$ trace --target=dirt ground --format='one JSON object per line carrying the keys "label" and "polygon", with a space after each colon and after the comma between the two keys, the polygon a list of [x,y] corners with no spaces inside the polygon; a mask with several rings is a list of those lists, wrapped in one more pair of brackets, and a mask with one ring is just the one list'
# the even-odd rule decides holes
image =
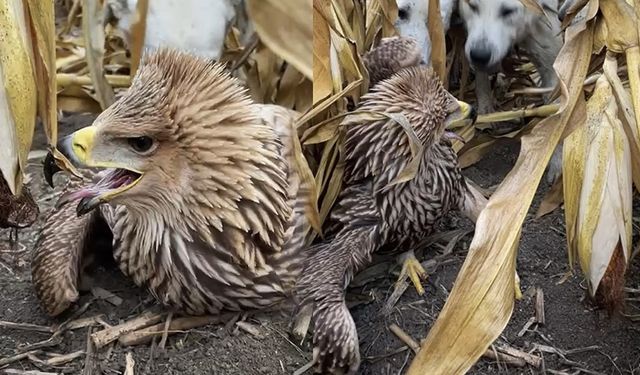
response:
{"label": "dirt ground", "polygon": [[[535,221],[533,212],[525,222],[518,258],[518,269],[524,298],[516,303],[513,317],[498,343],[543,357],[541,367],[516,367],[484,358],[471,370],[472,374],[640,374],[640,322],[621,316],[611,318],[585,300],[585,285],[579,272],[560,284],[568,270],[562,211],[558,211]],[[311,359],[308,341],[299,347],[288,335],[288,318],[284,313],[247,318],[252,328],[247,332],[231,322],[209,326],[170,335],[163,351],[154,344],[123,348],[118,345],[109,346],[90,358],[97,358],[97,367],[91,374],[124,374],[126,353],[131,352],[135,363],[135,374],[291,374]],[[383,313],[383,307],[392,290],[399,269],[392,257],[368,270],[365,278],[357,278],[350,292],[353,301],[358,301],[352,311],[359,330],[363,374],[402,374],[415,356],[388,328],[393,322],[418,341],[425,336],[443,305],[465,256],[471,237],[467,234],[448,255],[441,255],[444,246],[431,245],[422,255],[431,275],[424,285],[427,292],[420,298],[411,286],[388,314]],[[0,321],[51,326],[70,318],[89,317],[102,314],[104,321],[112,325],[135,316],[154,305],[147,292],[135,286],[116,269],[107,265],[94,271],[95,284],[123,298],[119,307],[86,293],[70,312],[57,319],[48,318],[39,306],[30,281],[29,260],[37,233],[47,212],[55,201],[55,192],[43,182],[40,160],[36,158],[29,166],[32,192],[42,210],[39,220],[33,227],[20,231],[18,243],[11,248],[7,229],[0,232]],[[85,355],[63,365],[51,366],[43,363],[52,353],[65,354],[85,349],[89,327],[66,332],[26,358],[0,369],[35,370],[57,373],[84,374]],[[497,184],[514,164],[518,150],[517,143],[498,148],[488,157],[466,171],[468,176],[485,188]],[[32,345],[51,338],[51,333],[0,328],[0,359],[35,349]],[[535,288],[544,291],[546,324],[522,330],[528,320],[534,315]],[[627,286],[637,291],[640,287],[640,265],[636,258],[628,273]],[[640,294],[631,293],[627,302],[627,315],[640,315]],[[63,134],[89,122],[91,118],[81,117],[60,126]],[[469,222],[454,217],[448,221],[443,229],[472,228]],[[33,150],[44,150],[44,136],[38,133]],[[79,315],[73,313],[88,303],[88,308]],[[546,187],[536,197],[535,210]],[[430,259],[438,259],[436,266]]]}

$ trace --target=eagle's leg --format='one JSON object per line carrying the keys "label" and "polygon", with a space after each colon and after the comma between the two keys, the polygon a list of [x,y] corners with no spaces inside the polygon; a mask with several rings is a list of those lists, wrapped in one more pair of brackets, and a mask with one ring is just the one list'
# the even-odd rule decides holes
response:
{"label": "eagle's leg", "polygon": [[402,268],[394,289],[398,289],[406,278],[409,277],[419,295],[423,295],[425,291],[421,282],[427,278],[427,273],[422,265],[417,259],[413,250],[410,250],[400,256],[402,263]]}
{"label": "eagle's leg", "polygon": [[346,290],[355,272],[361,269],[371,261],[371,254],[376,248],[379,238],[376,226],[365,226],[355,229],[345,230],[329,241],[316,245],[309,249],[309,255],[301,278],[297,285],[297,293],[300,303],[299,309],[303,310],[312,305],[312,321],[314,325],[313,342],[313,358],[318,372],[325,374],[355,374],[360,364],[359,341],[355,323],[347,307],[345,299]]}

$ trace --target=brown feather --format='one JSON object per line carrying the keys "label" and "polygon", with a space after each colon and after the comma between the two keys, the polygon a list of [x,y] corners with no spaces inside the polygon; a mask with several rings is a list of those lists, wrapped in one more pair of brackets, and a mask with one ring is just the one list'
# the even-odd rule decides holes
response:
{"label": "brown feather", "polygon": [[332,227],[326,231],[330,236],[328,240],[312,247],[300,282],[297,287],[301,312],[308,305],[313,305],[314,339],[314,358],[320,373],[355,373],[359,365],[358,335],[345,303],[345,290],[354,274],[368,264],[372,253],[384,245],[410,249],[431,234],[440,219],[453,210],[463,210],[468,196],[473,196],[457,164],[457,155],[444,135],[445,119],[457,101],[443,87],[431,68],[424,66],[405,67],[402,61],[388,61],[396,55],[403,60],[411,51],[397,53],[398,47],[414,48],[413,43],[400,43],[403,39],[392,39],[378,47],[381,51],[372,51],[370,55],[379,57],[365,60],[370,64],[381,62],[382,66],[371,65],[366,67],[378,77],[388,75],[393,67],[401,70],[381,81],[364,98],[358,111],[404,115],[423,148],[416,176],[405,182],[390,185],[412,160],[412,151],[409,139],[402,127],[387,118],[350,125],[346,130],[344,187],[330,215]]}
{"label": "brown feather", "polygon": [[[216,313],[222,310],[262,309],[277,305],[289,295],[302,268],[301,248],[310,224],[304,215],[313,188],[297,175],[294,151],[297,138],[295,124],[298,114],[280,107],[256,104],[250,100],[245,90],[218,65],[186,54],[167,50],[161,50],[145,56],[130,89],[118,101],[99,116],[93,124],[96,130],[92,151],[92,159],[134,166],[143,176],[136,186],[113,198],[110,205],[101,205],[101,210],[113,233],[114,257],[122,270],[139,285],[146,286],[161,303],[195,314]],[[70,255],[52,228],[64,226],[79,239],[86,228],[71,224],[76,219],[54,214],[46,224],[42,234],[52,241],[38,243],[36,252],[44,254],[54,266],[40,266],[33,273],[43,279],[48,267],[60,267],[58,260]],[[127,153],[125,137],[149,136],[158,142],[157,149],[144,158]],[[43,304],[53,306],[66,299],[58,297],[43,299]],[[72,241],[72,250],[82,244]]]}

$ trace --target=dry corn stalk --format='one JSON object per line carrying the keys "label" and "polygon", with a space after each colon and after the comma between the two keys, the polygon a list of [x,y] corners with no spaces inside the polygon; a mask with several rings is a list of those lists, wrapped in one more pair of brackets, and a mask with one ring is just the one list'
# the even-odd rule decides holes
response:
{"label": "dry corn stalk", "polygon": [[[630,255],[631,245],[631,212],[632,194],[631,171],[631,156],[629,144],[621,122],[617,117],[618,109],[610,84],[605,76],[601,76],[596,85],[595,91],[587,103],[587,122],[567,138],[567,160],[572,162],[565,168],[566,176],[571,179],[582,177],[581,181],[569,185],[577,190],[565,190],[566,195],[578,198],[577,220],[574,228],[566,228],[573,233],[569,245],[571,258],[577,257],[590,285],[591,294],[595,295],[599,285],[604,281],[601,289],[608,304],[613,306],[621,303],[621,295],[611,293],[621,293],[626,262]],[[604,278],[610,263],[615,268]],[[578,176],[572,176],[573,168],[578,172]]]}
{"label": "dry corn stalk", "polygon": [[[593,45],[594,52],[606,47],[608,52],[603,65],[604,74],[598,78],[592,95],[587,102],[587,118],[583,125],[567,138],[564,164],[567,235],[570,263],[578,262],[589,283],[589,290],[592,297],[611,311],[621,308],[623,301],[624,275],[631,255],[632,185],[640,186],[640,151],[638,133],[638,125],[640,82],[637,78],[640,53],[638,42],[637,16],[632,6],[622,0],[604,0],[599,2],[602,15],[595,27],[597,37]],[[618,73],[618,59],[627,60],[630,94],[624,87]]]}
{"label": "dry corn stalk", "polygon": [[476,230],[468,255],[446,304],[410,368],[408,374],[422,374],[429,373],[456,374],[466,372],[499,335],[507,324],[513,310],[515,294],[515,261],[522,225],[546,165],[568,122],[581,118],[583,108],[582,85],[588,71],[593,42],[594,13],[568,28],[565,38],[566,42],[559,55],[554,66],[559,76],[562,95],[559,112],[543,120],[532,129],[531,133],[523,136],[521,153],[515,166],[491,198],[486,209],[482,212],[476,224]]}
{"label": "dry corn stalk", "polygon": [[16,0],[8,0],[0,3],[0,73],[0,114],[2,121],[0,128],[0,170],[12,193],[19,194],[21,190],[23,174],[32,140],[37,114],[39,114],[51,145],[55,143],[57,135],[54,64],[54,29],[53,2],[33,0],[26,1]]}

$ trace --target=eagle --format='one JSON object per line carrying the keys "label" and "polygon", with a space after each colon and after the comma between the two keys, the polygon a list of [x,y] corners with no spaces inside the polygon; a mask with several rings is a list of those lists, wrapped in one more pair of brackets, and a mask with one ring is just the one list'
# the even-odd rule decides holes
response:
{"label": "eagle", "polygon": [[[488,200],[462,175],[451,140],[459,138],[447,128],[463,119],[475,119],[475,110],[467,104],[459,101],[445,90],[435,72],[429,67],[420,63],[420,50],[414,38],[394,37],[384,40],[364,57],[373,85],[357,109],[359,113],[382,114],[346,125],[345,158],[345,172],[341,193],[331,213],[325,240],[312,246],[299,282],[296,284],[299,315],[306,309],[310,311],[313,324],[313,355],[317,372],[355,374],[360,364],[357,329],[345,301],[346,289],[354,275],[370,263],[372,254],[383,246],[391,246],[397,249],[413,249],[434,232],[439,221],[451,211],[459,211],[475,222]],[[411,250],[406,253],[403,267],[419,291],[421,287],[419,275],[425,271]]]}
{"label": "eagle", "polygon": [[91,236],[97,224],[105,222],[113,235],[113,255],[122,272],[139,285],[147,287],[158,301],[190,314],[216,314],[223,310],[239,311],[270,308],[287,299],[302,268],[302,247],[311,224],[305,212],[311,199],[312,180],[304,178],[307,165],[294,156],[298,140],[295,125],[298,113],[279,106],[254,103],[239,82],[228,74],[221,64],[170,49],[161,49],[145,55],[130,88],[120,99],[98,116],[91,126],[80,129],[59,142],[59,148],[74,164],[96,169],[88,181],[72,182],[44,225],[36,242],[32,263],[32,277],[38,297],[49,315],[58,315],[78,298],[77,282],[84,256],[91,251]]}
{"label": "eagle", "polygon": [[[378,115],[378,121],[364,121],[346,127],[345,155],[346,171],[342,192],[327,224],[327,237],[311,247],[306,245],[315,205],[315,188],[307,163],[299,158],[300,145],[296,129],[297,113],[278,106],[253,103],[238,81],[228,75],[220,65],[182,52],[162,49],[145,54],[130,89],[90,125],[62,139],[58,147],[75,165],[96,169],[85,180],[71,182],[41,231],[34,250],[32,276],[37,294],[48,314],[57,315],[78,299],[78,276],[85,257],[91,252],[92,237],[97,224],[106,224],[113,237],[113,255],[120,269],[138,285],[146,287],[161,304],[189,314],[215,314],[225,311],[266,310],[291,302],[313,308],[314,334],[314,356],[321,372],[355,372],[359,365],[358,342],[354,324],[343,300],[351,276],[369,263],[370,254],[389,242],[410,246],[432,232],[438,220],[452,210],[461,210],[474,218],[483,206],[483,199],[462,176],[446,128],[458,120],[474,116],[470,106],[449,95],[430,68],[418,65],[413,53],[396,54],[407,58],[384,72],[358,109]],[[378,51],[396,46],[394,40],[386,40]],[[369,55],[370,71],[376,70],[375,55]],[[415,174],[409,178],[398,178],[414,166]]]}

